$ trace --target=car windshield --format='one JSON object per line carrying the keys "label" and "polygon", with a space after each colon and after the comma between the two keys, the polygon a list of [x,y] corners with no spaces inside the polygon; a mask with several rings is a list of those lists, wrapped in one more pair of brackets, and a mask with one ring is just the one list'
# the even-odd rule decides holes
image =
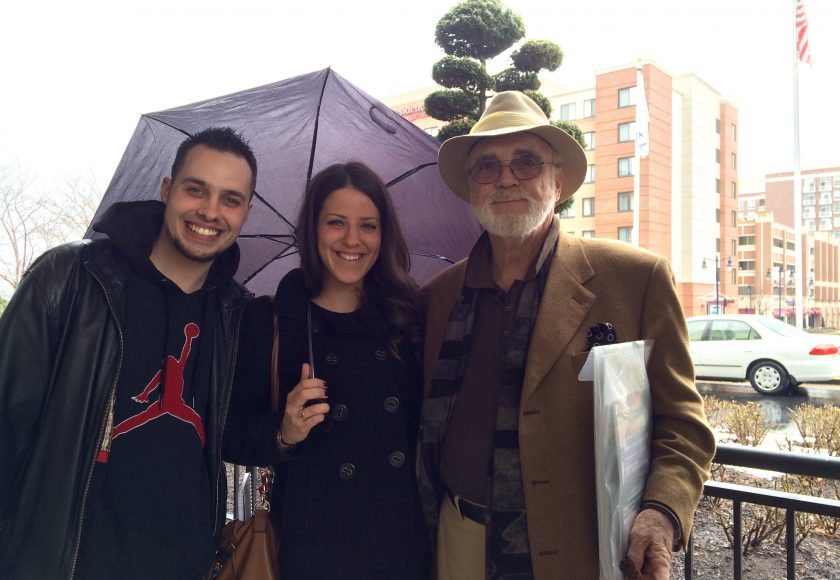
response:
{"label": "car windshield", "polygon": [[760,320],[761,324],[770,330],[782,336],[788,337],[798,335],[804,332],[796,328],[796,327],[775,318],[769,317],[762,317]]}

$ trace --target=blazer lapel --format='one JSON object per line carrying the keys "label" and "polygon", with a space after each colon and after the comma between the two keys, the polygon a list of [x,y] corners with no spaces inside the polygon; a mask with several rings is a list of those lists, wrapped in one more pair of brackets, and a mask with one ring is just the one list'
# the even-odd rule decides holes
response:
{"label": "blazer lapel", "polygon": [[561,232],[541,300],[527,358],[525,376],[521,401],[525,402],[568,346],[595,301],[595,295],[582,285],[594,275],[594,273],[577,238],[565,235]]}

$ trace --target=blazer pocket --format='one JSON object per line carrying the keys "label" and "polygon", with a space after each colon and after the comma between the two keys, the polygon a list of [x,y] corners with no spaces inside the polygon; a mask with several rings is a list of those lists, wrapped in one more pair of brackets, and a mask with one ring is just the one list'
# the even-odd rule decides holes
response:
{"label": "blazer pocket", "polygon": [[572,364],[574,372],[575,380],[579,376],[580,372],[584,365],[591,351],[584,351],[572,355]]}

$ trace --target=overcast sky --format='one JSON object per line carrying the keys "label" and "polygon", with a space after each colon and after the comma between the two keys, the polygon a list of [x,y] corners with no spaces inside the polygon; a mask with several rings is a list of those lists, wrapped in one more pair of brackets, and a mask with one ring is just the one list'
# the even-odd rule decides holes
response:
{"label": "overcast sky", "polygon": [[[390,0],[320,1],[179,0],[127,2],[8,0],[0,13],[0,49],[3,81],[0,93],[0,165],[17,165],[39,178],[41,188],[62,177],[91,175],[105,188],[141,115],[261,85],[329,66],[366,92],[379,98],[431,85],[431,65],[444,54],[434,43],[435,22],[455,3],[450,0],[419,0],[413,3]],[[508,0],[505,4],[524,17],[527,38],[546,38],[561,45],[565,63],[549,78],[564,87],[581,88],[594,85],[594,74],[601,69],[650,58],[672,74],[694,72],[740,109],[740,177],[792,170],[792,90],[793,0],[588,0],[584,1]],[[802,169],[840,165],[840,114],[837,109],[840,68],[839,0],[806,0],[814,68],[803,68],[800,80]],[[491,73],[507,65],[501,58]]]}

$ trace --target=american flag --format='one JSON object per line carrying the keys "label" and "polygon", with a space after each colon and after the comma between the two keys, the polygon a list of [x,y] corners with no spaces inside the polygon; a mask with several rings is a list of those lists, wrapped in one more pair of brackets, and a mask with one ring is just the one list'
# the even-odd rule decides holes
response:
{"label": "american flag", "polygon": [[797,49],[799,61],[812,65],[810,50],[809,49],[808,36],[807,32],[808,28],[808,22],[803,0],[797,0],[796,9],[796,22],[797,44]]}

